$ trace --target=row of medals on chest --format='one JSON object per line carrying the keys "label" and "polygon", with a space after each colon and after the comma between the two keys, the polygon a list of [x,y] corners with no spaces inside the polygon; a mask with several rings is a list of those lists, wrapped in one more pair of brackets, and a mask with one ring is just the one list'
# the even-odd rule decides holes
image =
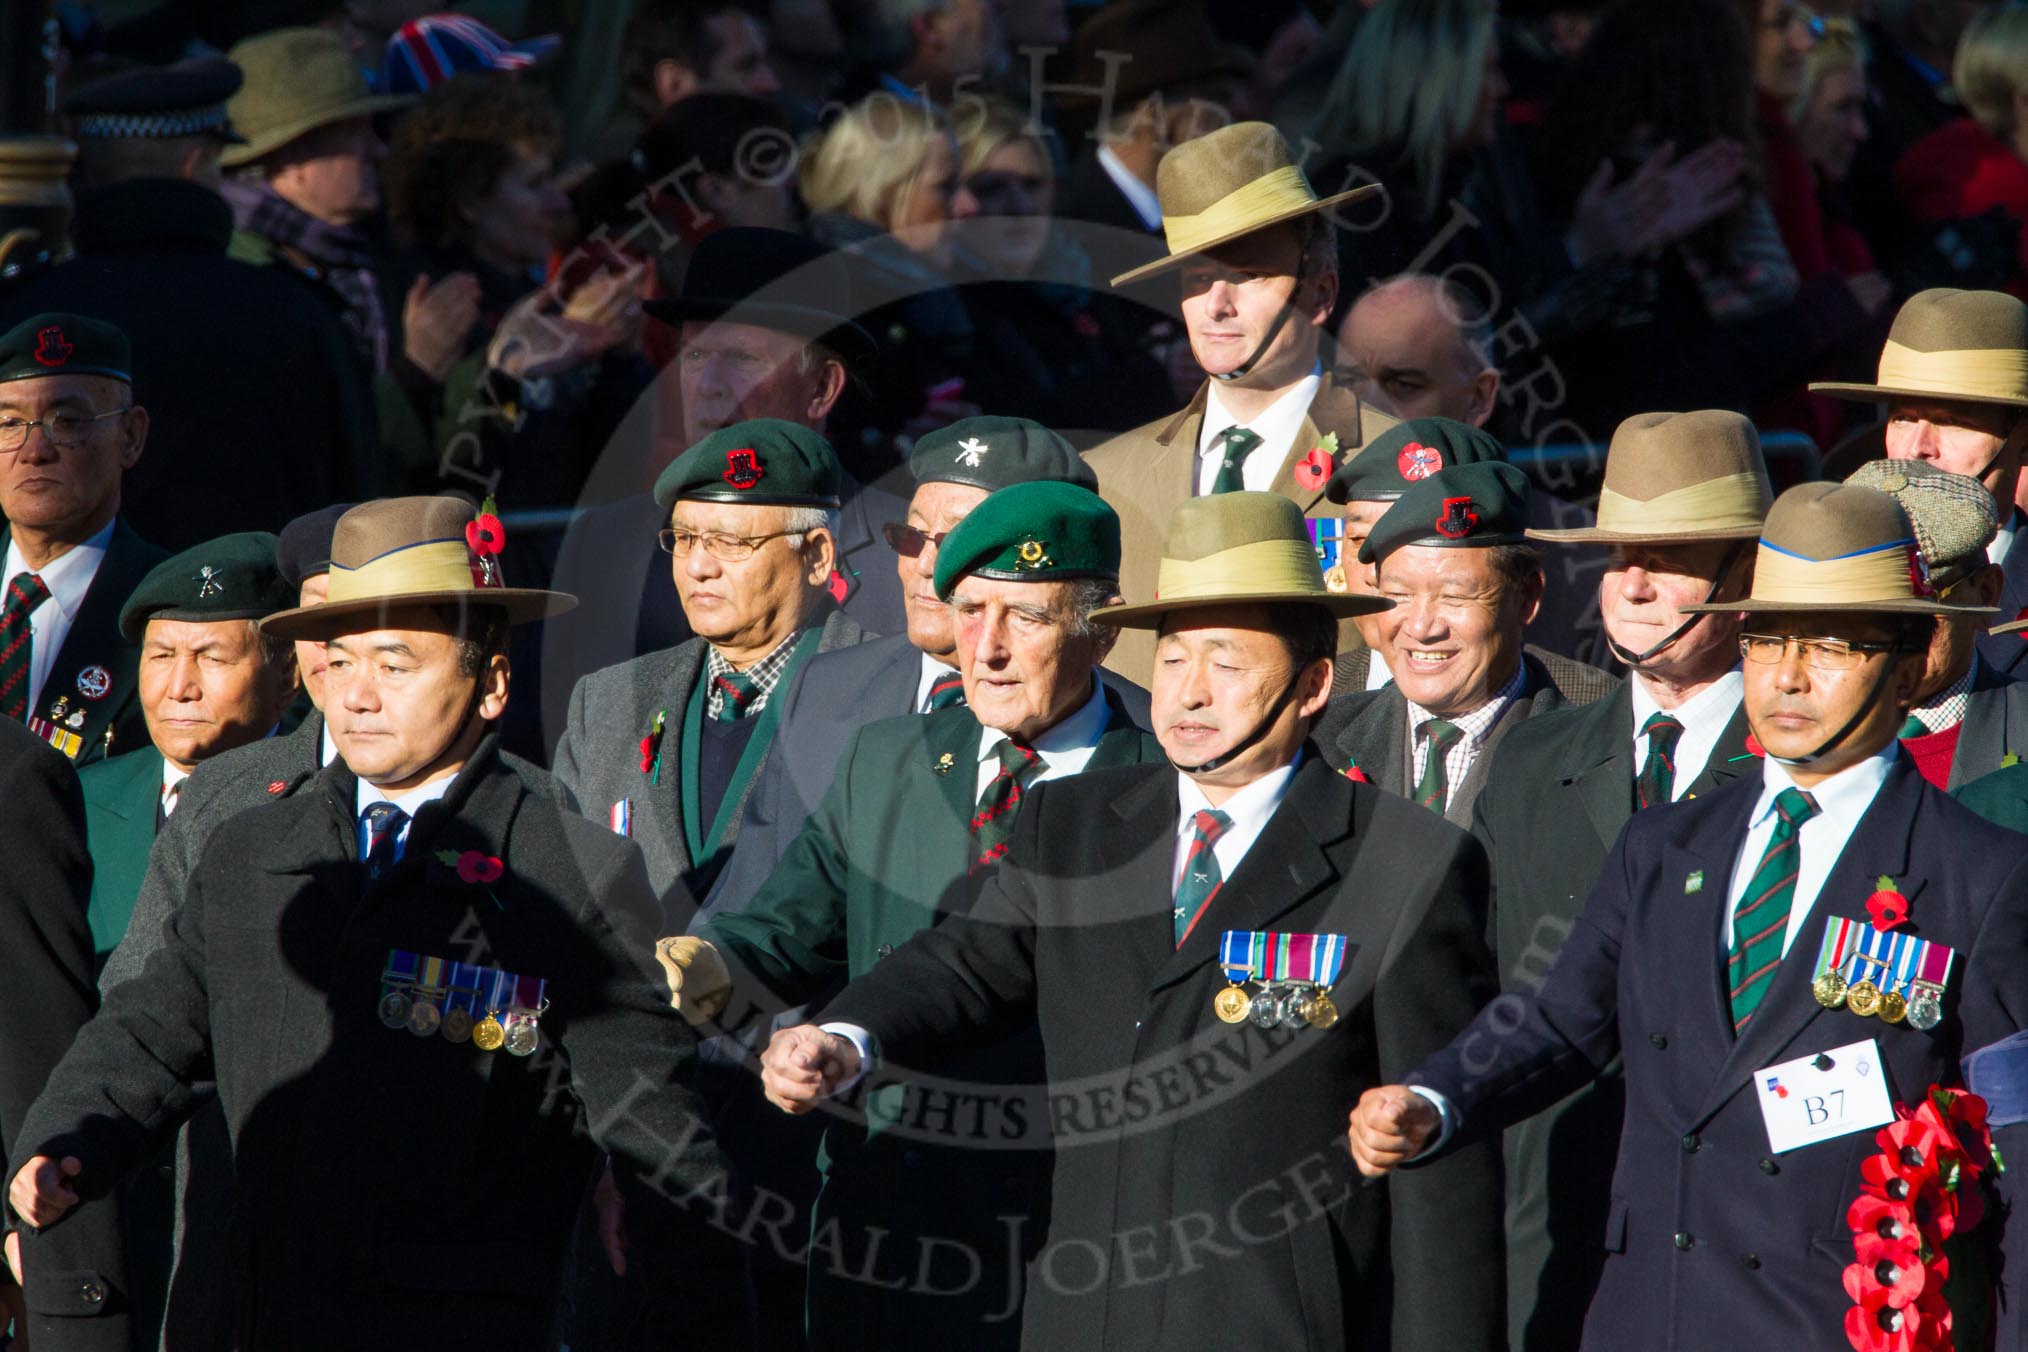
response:
{"label": "row of medals on chest", "polygon": [[416,985],[384,992],[377,1011],[382,1024],[393,1031],[405,1030],[418,1037],[426,1038],[439,1033],[452,1043],[470,1042],[484,1052],[503,1050],[522,1058],[533,1054],[539,1046],[539,1018],[547,1007],[547,1001],[538,1009],[513,1008],[489,1010],[483,1018],[475,1021],[467,1010],[455,1005],[444,1007],[439,1003],[449,993],[478,995],[476,990]]}
{"label": "row of medals on chest", "polygon": [[1843,970],[1821,970],[1812,981],[1812,992],[1818,1003],[1826,1009],[1845,1008],[1863,1017],[1878,1017],[1891,1024],[1905,1021],[1924,1032],[1936,1027],[1942,1018],[1941,1004],[1942,986],[1915,978],[1897,986],[1887,973],[1887,962],[1866,953],[1853,953],[1846,969],[1854,971],[1861,962],[1879,968],[1886,989],[1867,975],[1853,982]]}
{"label": "row of medals on chest", "polygon": [[[1324,988],[1316,983],[1301,981],[1263,981],[1256,979],[1243,984],[1233,983],[1219,991],[1214,998],[1214,1013],[1224,1023],[1237,1024],[1250,1021],[1264,1030],[1284,1026],[1300,1029],[1306,1026],[1328,1029],[1338,1021],[1340,1014]],[[1259,987],[1251,994],[1248,987]]]}

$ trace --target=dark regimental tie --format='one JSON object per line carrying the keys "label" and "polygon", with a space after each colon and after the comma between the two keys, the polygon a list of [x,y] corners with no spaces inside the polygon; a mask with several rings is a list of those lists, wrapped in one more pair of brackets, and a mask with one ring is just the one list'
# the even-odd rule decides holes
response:
{"label": "dark regimental tie", "polygon": [[1005,854],[1012,832],[1016,813],[1024,794],[1022,778],[1045,767],[1045,763],[1034,749],[1004,739],[997,748],[998,770],[982,791],[970,827],[973,840],[972,872],[992,864]]}
{"label": "dark regimental tie", "polygon": [[954,670],[937,677],[928,691],[926,712],[933,713],[946,709],[966,706],[966,701],[961,674]]}
{"label": "dark regimental tie", "polygon": [[1821,810],[1813,797],[1794,787],[1783,790],[1775,800],[1776,826],[1735,913],[1727,976],[1735,1034],[1751,1020],[1780,966],[1801,860],[1799,836],[1801,826]]}
{"label": "dark regimental tie", "polygon": [[15,575],[7,585],[4,601],[0,601],[0,717],[25,722],[28,708],[32,639],[30,615],[51,594],[42,579],[32,571]]}
{"label": "dark regimental tie", "polygon": [[1246,427],[1234,426],[1220,434],[1223,456],[1211,489],[1212,494],[1221,494],[1244,489],[1243,465],[1250,452],[1261,443],[1262,437]]}
{"label": "dark regimental tie", "polygon": [[1646,754],[1636,785],[1636,810],[1667,802],[1673,799],[1676,747],[1684,728],[1681,721],[1668,713],[1658,712],[1648,717],[1641,730],[1646,742]]}
{"label": "dark regimental tie", "polygon": [[1175,945],[1179,948],[1206,910],[1222,884],[1222,873],[1214,851],[1216,841],[1232,826],[1228,814],[1214,810],[1198,810],[1192,815],[1193,832],[1176,890],[1173,914]]}
{"label": "dark regimental tie", "polygon": [[408,814],[391,803],[382,801],[369,804],[360,815],[368,833],[364,861],[368,880],[376,880],[385,874],[396,861],[402,829],[409,820]]}
{"label": "dark regimental tie", "polygon": [[1441,815],[1446,811],[1448,790],[1447,753],[1463,735],[1463,729],[1448,720],[1433,717],[1421,725],[1427,745],[1425,767],[1415,789],[1416,801]]}
{"label": "dark regimental tie", "polygon": [[1911,712],[1907,715],[1903,724],[1897,735],[1897,740],[1904,740],[1923,737],[1929,735],[1930,729],[1921,719]]}
{"label": "dark regimental tie", "polygon": [[760,691],[758,683],[745,673],[735,672],[713,677],[714,686],[721,695],[716,721],[733,722],[744,718],[752,707]]}

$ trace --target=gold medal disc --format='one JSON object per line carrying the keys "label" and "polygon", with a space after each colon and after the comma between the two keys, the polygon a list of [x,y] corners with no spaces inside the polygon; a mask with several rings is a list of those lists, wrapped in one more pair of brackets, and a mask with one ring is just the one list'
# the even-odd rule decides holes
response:
{"label": "gold medal disc", "polygon": [[1311,1003],[1308,1014],[1310,1024],[1317,1029],[1329,1029],[1339,1020],[1339,1012],[1327,994],[1320,990],[1315,996]]}
{"label": "gold medal disc", "polygon": [[1890,1023],[1899,1023],[1904,1017],[1907,1011],[1906,999],[1897,991],[1887,991],[1880,996],[1879,1017]]}
{"label": "gold medal disc", "polygon": [[1220,990],[1214,1000],[1214,1011],[1220,1020],[1229,1024],[1237,1024],[1246,1020],[1252,1003],[1251,998],[1243,988],[1235,984]]}
{"label": "gold medal disc", "polygon": [[1835,971],[1827,971],[1819,974],[1812,984],[1813,994],[1819,1004],[1828,1009],[1840,1008],[1845,1004],[1847,997],[1847,983],[1843,975]]}
{"label": "gold medal disc", "polygon": [[1867,1017],[1874,1016],[1880,1008],[1881,995],[1877,987],[1869,980],[1862,980],[1849,988],[1846,1001],[1847,1006],[1853,1013]]}
{"label": "gold medal disc", "polygon": [[489,1014],[473,1027],[471,1037],[473,1044],[482,1050],[490,1052],[498,1050],[504,1043],[506,1036],[504,1027],[493,1014]]}

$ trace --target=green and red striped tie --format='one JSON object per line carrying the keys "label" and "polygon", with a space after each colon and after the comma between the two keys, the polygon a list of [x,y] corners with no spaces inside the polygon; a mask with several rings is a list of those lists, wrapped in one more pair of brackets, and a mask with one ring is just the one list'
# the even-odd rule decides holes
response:
{"label": "green and red striped tie", "polygon": [[1463,735],[1463,729],[1456,724],[1442,718],[1430,718],[1420,725],[1427,741],[1424,769],[1415,789],[1416,802],[1442,815],[1447,809],[1448,783],[1446,759],[1448,752]]}
{"label": "green and red striped tie", "polygon": [[746,716],[760,692],[759,684],[746,673],[734,671],[712,678],[722,698],[715,721],[735,722]]}
{"label": "green and red striped tie", "polygon": [[34,572],[22,572],[8,582],[4,602],[0,602],[0,716],[19,722],[25,721],[28,710],[32,641],[30,615],[51,594],[42,579]]}
{"label": "green and red striped tie", "polygon": [[1044,762],[1036,751],[1007,739],[1002,741],[997,749],[999,770],[982,791],[970,827],[974,843],[972,872],[998,862],[1006,852],[1013,830],[1015,814],[1024,795],[1021,778],[1030,771],[1042,769]]}
{"label": "green and red striped tie", "polygon": [[1175,894],[1174,916],[1174,942],[1179,949],[1222,885],[1222,872],[1214,851],[1215,843],[1231,825],[1231,818],[1221,811],[1198,810],[1193,815],[1193,832]]}
{"label": "green and red striped tie", "polygon": [[1684,729],[1682,722],[1668,713],[1658,712],[1646,719],[1641,731],[1647,742],[1645,759],[1636,783],[1636,810],[1673,800],[1676,745]]}
{"label": "green and red striped tie", "polygon": [[964,706],[966,702],[961,673],[952,671],[937,677],[928,691],[925,712],[934,713],[950,708]]}
{"label": "green and red striped tie", "polygon": [[1820,812],[1815,799],[1797,788],[1784,789],[1775,799],[1776,825],[1733,918],[1733,933],[1727,976],[1735,1034],[1744,1029],[1764,997],[1780,965],[1801,862],[1799,835],[1802,825]]}

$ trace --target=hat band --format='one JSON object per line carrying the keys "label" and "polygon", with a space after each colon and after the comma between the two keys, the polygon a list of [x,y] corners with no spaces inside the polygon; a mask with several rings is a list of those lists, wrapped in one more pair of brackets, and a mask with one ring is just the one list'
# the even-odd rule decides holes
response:
{"label": "hat band", "polygon": [[1910,551],[1915,547],[1914,539],[1902,539],[1834,559],[1812,560],[1782,550],[1763,540],[1758,550],[1750,601],[1765,605],[1795,604],[1821,610],[1828,603],[1851,603],[1856,609],[1879,603],[1934,599],[1919,594],[1911,577]]}
{"label": "hat band", "polygon": [[1967,349],[1921,352],[1890,340],[1884,346],[1879,364],[1877,385],[1893,389],[1914,389],[1944,397],[2028,400],[2028,352],[2018,348]]}
{"label": "hat band", "polygon": [[355,569],[332,563],[326,604],[397,597],[412,594],[483,590],[475,584],[471,554],[463,540],[437,540],[397,549],[373,559]]}
{"label": "hat band", "polygon": [[1763,480],[1757,473],[1743,472],[1684,486],[1643,501],[1621,494],[1608,487],[1600,489],[1596,524],[1602,530],[1659,537],[1741,528],[1759,529],[1772,503]]}
{"label": "hat band", "polygon": [[220,103],[194,109],[136,114],[122,113],[97,113],[83,115],[75,120],[74,129],[78,137],[96,139],[170,138],[196,135],[219,130],[229,125],[227,104]]}
{"label": "hat band", "polygon": [[1191,254],[1282,213],[1303,209],[1318,201],[1300,167],[1284,166],[1246,183],[1195,215],[1163,215],[1165,236],[1172,256]]}
{"label": "hat band", "polygon": [[1314,547],[1305,541],[1267,540],[1232,547],[1196,560],[1180,560],[1164,556],[1159,566],[1155,600],[1161,603],[1227,595],[1253,596],[1262,593],[1290,593],[1290,600],[1328,596]]}

